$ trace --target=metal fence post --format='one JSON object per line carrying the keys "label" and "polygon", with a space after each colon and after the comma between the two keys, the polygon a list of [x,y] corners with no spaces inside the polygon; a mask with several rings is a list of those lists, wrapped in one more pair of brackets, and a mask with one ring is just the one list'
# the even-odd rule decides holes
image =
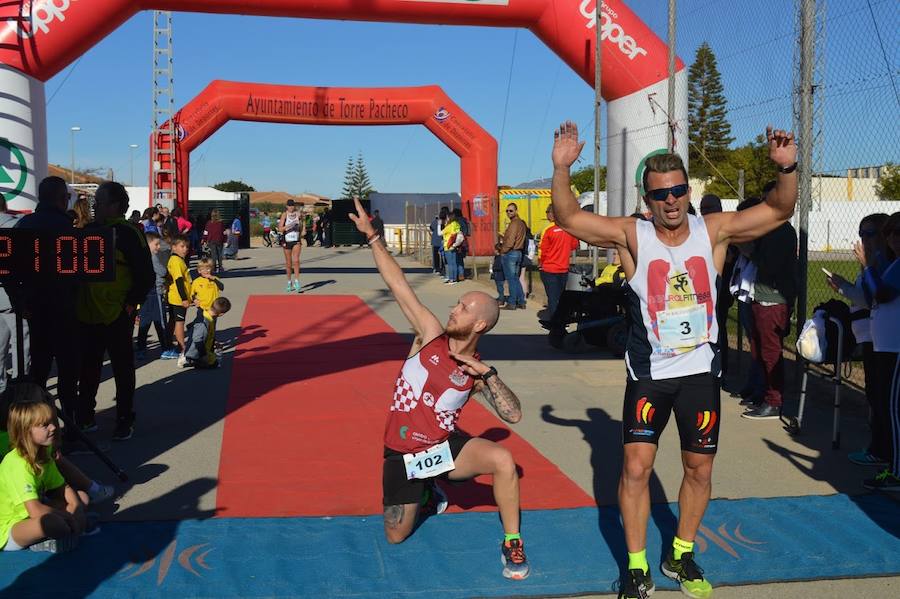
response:
{"label": "metal fence post", "polygon": [[808,279],[808,243],[809,213],[811,198],[813,134],[813,89],[812,85],[815,56],[815,0],[801,0],[801,33],[800,38],[801,50],[800,57],[801,81],[799,93],[800,97],[799,166],[799,187],[798,234],[799,240],[797,316],[797,333],[798,337],[807,317]]}

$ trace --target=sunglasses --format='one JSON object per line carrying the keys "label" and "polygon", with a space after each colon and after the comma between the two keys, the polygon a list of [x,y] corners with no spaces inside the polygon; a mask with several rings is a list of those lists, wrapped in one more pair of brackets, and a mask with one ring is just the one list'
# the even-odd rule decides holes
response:
{"label": "sunglasses", "polygon": [[513,213],[516,211],[513,209],[507,209],[506,212],[509,213]]}
{"label": "sunglasses", "polygon": [[648,191],[646,196],[656,201],[665,201],[668,197],[670,193],[676,198],[679,198],[685,195],[688,191],[688,184],[680,184],[672,187],[656,189]]}

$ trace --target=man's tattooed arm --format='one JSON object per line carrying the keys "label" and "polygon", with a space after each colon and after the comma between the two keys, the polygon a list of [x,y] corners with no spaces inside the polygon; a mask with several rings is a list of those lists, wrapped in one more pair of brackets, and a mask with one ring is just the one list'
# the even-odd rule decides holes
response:
{"label": "man's tattooed arm", "polygon": [[488,378],[487,382],[479,381],[481,386],[480,392],[487,403],[493,407],[502,420],[514,424],[520,421],[522,417],[521,407],[520,402],[516,395],[512,392],[498,376],[492,376]]}
{"label": "man's tattooed arm", "polygon": [[392,529],[398,528],[403,519],[404,509],[403,505],[390,505],[384,507],[383,518],[384,516],[384,522],[387,528]]}

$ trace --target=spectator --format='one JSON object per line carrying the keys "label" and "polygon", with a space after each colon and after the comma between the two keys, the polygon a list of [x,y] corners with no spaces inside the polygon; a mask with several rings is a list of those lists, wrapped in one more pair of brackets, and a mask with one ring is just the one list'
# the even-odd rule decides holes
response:
{"label": "spectator", "polygon": [[184,334],[187,309],[192,304],[192,280],[184,259],[188,252],[187,240],[182,236],[178,236],[172,240],[172,253],[167,264],[169,287],[168,285],[167,299],[169,306],[169,318],[174,324],[173,334],[178,347],[163,353],[161,359],[171,359],[178,358],[185,350],[185,339]]}
{"label": "spectator", "polygon": [[502,259],[500,253],[501,239],[498,239],[498,241],[495,245],[494,250],[494,256],[491,267],[491,277],[495,282],[498,295],[497,299],[498,305],[505,305],[507,302],[507,294],[504,289],[505,277],[503,272]]}
{"label": "spectator", "polygon": [[429,225],[431,240],[433,267],[434,274],[443,274],[442,251],[442,245],[443,241],[441,233],[441,215],[437,214]]}
{"label": "spectator", "polygon": [[[8,294],[8,286],[15,284],[10,281],[6,281],[0,287],[0,394],[6,391],[7,383],[7,364],[11,357],[13,377],[18,377],[30,371],[30,362],[29,331],[27,322],[23,320],[23,340],[24,372],[19,372],[19,366],[17,358],[16,311],[11,298]],[[0,193],[0,228],[14,228],[21,217],[8,212],[7,204],[4,196]],[[15,291],[9,290],[13,293],[13,297],[17,298]]]}
{"label": "spectator", "polygon": [[260,217],[260,225],[263,231],[262,239],[265,247],[272,247],[271,230],[271,220],[267,212],[263,211]]}
{"label": "spectator", "polygon": [[169,208],[161,205],[159,209],[161,217],[161,231],[164,237],[171,239],[180,234],[177,219],[170,212]]}
{"label": "spectator", "polygon": [[526,303],[521,283],[519,279],[519,274],[523,261],[523,251],[525,247],[527,232],[527,228],[524,222],[517,216],[517,207],[515,203],[509,203],[505,209],[510,222],[502,238],[500,252],[502,259],[504,277],[509,287],[509,296],[508,301],[499,307],[510,310],[525,309]]}
{"label": "spectator", "polygon": [[215,350],[215,338],[216,322],[219,317],[229,311],[231,307],[230,301],[224,297],[218,297],[212,304],[208,310],[199,311],[196,318],[191,324],[188,330],[188,337],[190,341],[183,357],[179,359],[178,366],[182,367],[191,366],[197,368],[215,368],[219,366],[218,357]]}
{"label": "spectator", "polygon": [[73,206],[74,218],[73,226],[80,229],[85,227],[92,221],[90,203],[86,196],[80,196]]}
{"label": "spectator", "polygon": [[313,218],[313,224],[315,235],[314,241],[319,243],[320,247],[324,245],[322,219],[320,215],[316,214]]}
{"label": "spectator", "polygon": [[442,207],[440,211],[440,226],[439,233],[441,237],[441,244],[440,255],[442,267],[441,274],[445,282],[448,278],[447,262],[443,234],[443,230],[449,221],[449,213],[450,211],[448,207]]}
{"label": "spectator", "polygon": [[[23,313],[30,329],[31,361],[32,380],[45,389],[54,359],[57,370],[57,395],[61,403],[67,422],[72,425],[74,430],[81,351],[76,312],[76,286],[72,281],[60,279],[41,279],[27,282],[23,288]],[[69,197],[69,192],[65,181],[58,177],[46,177],[38,186],[38,203],[34,212],[21,218],[15,227],[25,229],[35,229],[58,233],[64,233],[73,229],[73,221],[65,213]],[[68,445],[73,440],[72,432],[66,432],[64,438]]]}
{"label": "spectator", "polygon": [[323,233],[323,247],[332,247],[332,218],[330,209],[326,208],[321,216],[320,223]]}
{"label": "spectator", "polygon": [[571,253],[578,248],[578,240],[558,226],[555,221],[552,205],[548,205],[546,212],[548,224],[540,236],[537,257],[541,278],[547,297],[547,320],[553,317],[567,282]]}
{"label": "spectator", "polygon": [[219,209],[214,209],[211,213],[210,218],[205,227],[203,238],[208,244],[211,259],[214,265],[213,274],[224,272],[223,259],[224,254],[223,251],[225,239],[225,227],[221,220]]}
{"label": "spectator", "polygon": [[133,210],[129,218],[129,222],[136,226],[142,232],[144,232],[143,227],[141,220],[141,213],[137,210]]}
{"label": "spectator", "polygon": [[468,239],[470,235],[470,226],[468,220],[464,217],[461,209],[457,208],[453,210],[455,221],[459,224],[460,230],[463,236],[463,241],[456,252],[457,258],[457,272],[459,276],[459,280],[465,280],[465,267],[464,262],[469,249]]}
{"label": "spectator", "polygon": [[167,308],[164,298],[166,287],[167,263],[163,262],[160,255],[161,239],[157,233],[151,232],[146,232],[145,237],[150,254],[155,277],[155,283],[140,306],[139,322],[135,358],[140,361],[146,358],[147,337],[152,324],[155,329],[162,352],[170,349],[170,343],[168,339],[165,315]]}
{"label": "spectator", "polygon": [[175,221],[179,235],[187,235],[191,230],[193,226],[192,222],[188,218],[184,218],[181,208],[176,206],[170,213],[171,218]]}
{"label": "spectator", "polygon": [[[882,228],[886,246],[887,266],[881,274],[875,265],[867,266],[865,272],[865,290],[872,298],[871,329],[876,370],[876,397],[881,409],[888,417],[891,434],[891,449],[887,468],[871,479],[866,480],[863,484],[867,489],[890,491],[900,491],[900,381],[900,303],[900,212],[894,212],[887,220]],[[858,256],[863,252],[857,251]]]}
{"label": "spectator", "polygon": [[[722,274],[718,281],[718,287],[716,308],[717,320],[719,326],[717,344],[720,350],[722,369],[723,374],[728,372],[729,354],[728,329],[727,325],[729,311],[735,299],[729,292],[729,287],[736,257],[737,249],[731,244],[726,252]],[[704,216],[714,213],[722,212],[721,198],[714,194],[707,194],[702,197],[700,204],[700,214]]]}
{"label": "spectator", "polygon": [[122,441],[132,438],[135,415],[133,403],[135,388],[134,351],[132,340],[136,307],[145,299],[154,285],[155,279],[151,258],[144,235],[124,218],[130,201],[127,192],[120,183],[104,182],[98,187],[95,198],[97,219],[93,226],[106,226],[115,229],[117,261],[114,281],[86,283],[78,289],[77,313],[81,326],[81,342],[82,362],[77,420],[84,427],[95,429],[94,418],[97,391],[100,383],[104,354],[108,352],[116,387],[116,426],[112,437],[114,441]]}
{"label": "spectator", "polygon": [[[754,334],[751,338],[751,351],[753,356],[763,367],[765,386],[764,400],[762,404],[745,412],[742,417],[759,420],[780,418],[784,386],[783,338],[790,332],[790,317],[797,294],[797,235],[793,227],[787,221],[757,240],[750,259],[758,271],[754,282],[752,310]],[[764,194],[770,193],[776,184],[773,180],[764,187]]]}
{"label": "spectator", "polygon": [[158,213],[157,209],[153,207],[149,207],[145,209],[140,222],[142,228],[145,233],[152,232],[161,235],[156,223],[156,217]]}
{"label": "spectator", "polygon": [[235,215],[230,228],[230,234],[228,240],[228,256],[235,259],[237,258],[240,245],[240,240],[242,233],[242,224],[240,219],[240,215]]}
{"label": "spectator", "polygon": [[462,244],[464,240],[459,224],[456,220],[455,216],[452,212],[447,215],[447,222],[442,231],[444,253],[447,265],[447,275],[443,282],[453,285],[461,280],[459,275],[458,268],[457,250]]}
{"label": "spectator", "polygon": [[848,454],[851,463],[887,467],[891,454],[891,431],[888,407],[878,393],[878,367],[874,359],[870,312],[872,298],[865,288],[865,270],[867,264],[880,276],[889,264],[886,257],[887,249],[882,229],[888,218],[888,214],[876,213],[864,217],[859,225],[860,242],[854,243],[854,249],[861,266],[861,271],[853,285],[838,274],[826,275],[826,281],[830,287],[851,301],[851,321],[852,331],[863,356],[865,390],[870,409],[869,414],[871,441],[866,449]]}
{"label": "spectator", "polygon": [[67,485],[56,464],[51,452],[59,428],[54,408],[46,401],[22,401],[10,405],[7,423],[11,450],[5,456],[0,464],[0,539],[4,539],[3,551],[16,551],[27,547],[37,551],[65,552],[77,546],[79,536],[86,530],[84,507],[89,500],[86,494],[79,494]]}
{"label": "spectator", "polygon": [[311,213],[307,213],[305,216],[305,236],[307,247],[311,247],[314,242],[314,237],[315,233],[313,227],[313,218]]}

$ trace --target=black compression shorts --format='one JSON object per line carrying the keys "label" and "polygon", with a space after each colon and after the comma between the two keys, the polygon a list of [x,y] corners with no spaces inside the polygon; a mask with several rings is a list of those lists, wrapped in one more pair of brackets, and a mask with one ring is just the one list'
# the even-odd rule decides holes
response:
{"label": "black compression shorts", "polygon": [[[425,485],[432,483],[434,479],[407,479],[405,465],[403,459],[403,454],[385,446],[384,452],[383,473],[383,505],[387,506],[392,505],[415,504],[419,503],[423,496]],[[448,439],[451,453],[454,459],[458,456],[463,447],[472,438],[466,435],[452,432]],[[447,478],[448,472],[434,478]]]}
{"label": "black compression shorts", "polygon": [[169,311],[170,317],[173,321],[178,322],[185,322],[187,313],[187,308],[180,305],[169,305]]}
{"label": "black compression shorts", "polygon": [[715,454],[717,450],[721,413],[720,408],[720,380],[710,373],[662,380],[628,380],[626,388],[623,415],[623,443],[641,442],[657,444],[673,410],[678,428],[682,450],[702,454]]}

